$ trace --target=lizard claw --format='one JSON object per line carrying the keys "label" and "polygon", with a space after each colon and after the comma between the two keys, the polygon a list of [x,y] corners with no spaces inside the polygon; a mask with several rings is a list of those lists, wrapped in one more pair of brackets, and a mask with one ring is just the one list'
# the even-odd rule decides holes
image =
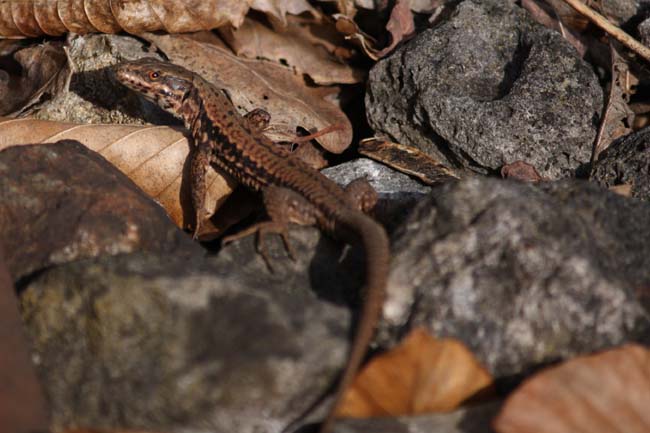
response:
{"label": "lizard claw", "polygon": [[289,240],[287,226],[274,221],[263,221],[255,224],[239,232],[222,238],[222,245],[226,245],[231,242],[245,237],[255,233],[257,234],[256,247],[257,251],[262,257],[271,271],[270,260],[267,253],[264,240],[264,236],[271,233],[275,233],[280,235],[287,254],[292,261],[295,261],[297,256]]}
{"label": "lizard claw", "polygon": [[296,260],[296,255],[292,245],[289,240],[288,233],[285,226],[285,228],[278,234],[280,235],[284,245],[287,254],[291,260],[295,262]]}

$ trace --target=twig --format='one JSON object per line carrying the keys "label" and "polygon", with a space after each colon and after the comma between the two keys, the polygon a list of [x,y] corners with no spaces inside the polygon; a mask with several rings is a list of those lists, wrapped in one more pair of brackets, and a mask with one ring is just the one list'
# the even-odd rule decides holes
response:
{"label": "twig", "polygon": [[636,53],[650,63],[650,49],[642,44],[631,36],[611,23],[603,16],[584,4],[579,0],[562,0],[567,4],[586,17],[603,30],[628,48]]}
{"label": "twig", "polygon": [[297,144],[309,141],[313,139],[332,132],[343,129],[343,126],[339,124],[333,124],[328,126],[309,135],[292,138],[292,143]]}

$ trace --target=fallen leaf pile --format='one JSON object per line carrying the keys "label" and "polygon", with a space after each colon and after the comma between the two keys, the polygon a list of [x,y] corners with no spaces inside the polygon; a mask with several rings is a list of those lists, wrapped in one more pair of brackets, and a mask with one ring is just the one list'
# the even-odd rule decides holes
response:
{"label": "fallen leaf pile", "polygon": [[435,340],[422,329],[417,328],[404,338],[401,344],[390,351],[373,359],[357,377],[354,383],[345,396],[337,414],[341,417],[363,417],[413,415],[426,413],[452,411],[466,400],[491,386],[492,378],[462,343],[452,339]]}

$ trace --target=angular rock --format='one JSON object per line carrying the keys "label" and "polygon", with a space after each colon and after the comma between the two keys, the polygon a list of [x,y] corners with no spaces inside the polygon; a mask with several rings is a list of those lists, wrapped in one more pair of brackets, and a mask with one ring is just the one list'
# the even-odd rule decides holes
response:
{"label": "angular rock", "polygon": [[100,156],[77,142],[68,140],[49,145],[32,145],[12,147],[0,152],[0,243],[4,244],[8,268],[16,280],[42,268],[75,260],[107,254],[119,254],[142,250],[179,254],[201,250],[188,236],[176,228],[162,208],[150,199],[125,176]]}
{"label": "angular rock", "polygon": [[631,195],[642,200],[650,200],[650,128],[645,128],[628,135],[616,141],[600,155],[599,159],[594,165],[591,175],[591,179],[604,187],[611,187],[621,185],[631,185]]}
{"label": "angular rock", "polygon": [[405,217],[404,209],[410,209],[420,200],[427,196],[431,188],[406,175],[377,162],[366,158],[360,158],[322,170],[323,174],[331,179],[341,186],[344,187],[354,180],[360,178],[365,178],[378,193],[378,202],[373,214],[381,222],[390,230],[396,227]]}
{"label": "angular rock", "polygon": [[[295,420],[333,384],[347,356],[346,345],[351,327],[349,310],[317,299],[309,284],[322,288],[340,282],[342,289],[349,290],[351,269],[343,270],[331,253],[339,250],[332,241],[320,238],[315,229],[299,229],[292,239],[300,259],[289,263],[278,239],[269,239],[268,245],[275,272],[269,273],[263,260],[256,255],[252,237],[227,246],[217,258],[185,257],[139,253],[78,262],[51,269],[34,278],[21,294],[23,316],[34,345],[39,372],[52,405],[54,426],[60,429],[67,426],[83,425],[95,428],[140,428],[168,432],[278,432]],[[313,261],[329,263],[320,273],[310,270]],[[323,411],[310,414],[320,421]]]}
{"label": "angular rock", "polygon": [[509,1],[495,0],[465,0],[459,4],[450,18],[436,27],[421,33],[390,56],[378,62],[371,71],[366,96],[366,114],[371,125],[377,132],[386,134],[401,143],[415,146],[432,155],[438,160],[471,168],[482,173],[493,171],[505,164],[522,160],[536,167],[542,176],[553,179],[573,175],[589,160],[603,99],[602,90],[592,69],[559,34],[532,21],[524,10]]}
{"label": "angular rock", "polygon": [[650,241],[650,206],[603,190],[592,184],[564,182],[537,186],[512,182],[477,178],[436,189],[430,199],[421,202],[395,236],[393,267],[388,286],[389,300],[383,310],[393,332],[407,326],[425,325],[434,335],[457,337],[466,343],[497,379],[519,374],[545,363],[630,341],[650,341]]}

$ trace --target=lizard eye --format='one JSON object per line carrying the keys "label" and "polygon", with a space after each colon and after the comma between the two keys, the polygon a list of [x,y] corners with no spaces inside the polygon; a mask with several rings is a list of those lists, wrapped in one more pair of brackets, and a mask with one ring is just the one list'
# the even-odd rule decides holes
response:
{"label": "lizard eye", "polygon": [[158,71],[153,71],[149,72],[149,78],[152,80],[157,80],[160,76],[160,75]]}

